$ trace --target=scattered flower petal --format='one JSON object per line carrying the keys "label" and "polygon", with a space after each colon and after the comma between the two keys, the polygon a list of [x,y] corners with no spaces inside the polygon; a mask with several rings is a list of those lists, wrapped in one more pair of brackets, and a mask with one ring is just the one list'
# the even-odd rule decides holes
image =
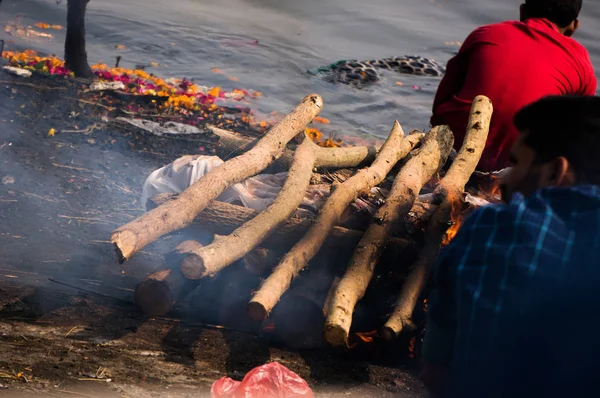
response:
{"label": "scattered flower petal", "polygon": [[314,121],[318,123],[327,124],[331,122],[326,118],[320,116],[316,116],[318,117],[315,117]]}

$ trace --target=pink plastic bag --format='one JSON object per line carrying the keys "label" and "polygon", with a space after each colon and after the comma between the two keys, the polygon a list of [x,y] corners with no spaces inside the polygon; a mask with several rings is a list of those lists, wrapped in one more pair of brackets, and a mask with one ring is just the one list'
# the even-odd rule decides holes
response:
{"label": "pink plastic bag", "polygon": [[214,382],[211,388],[211,398],[298,398],[302,397],[309,398],[314,398],[314,394],[306,382],[299,376],[282,365],[276,362],[272,362],[255,368],[248,372],[241,382],[235,381],[228,377],[224,377]]}

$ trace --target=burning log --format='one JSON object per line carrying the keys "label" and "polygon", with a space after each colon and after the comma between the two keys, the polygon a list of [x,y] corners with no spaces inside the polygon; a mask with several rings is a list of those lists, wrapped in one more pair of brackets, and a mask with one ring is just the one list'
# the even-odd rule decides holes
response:
{"label": "burning log", "polygon": [[254,319],[261,320],[265,319],[298,274],[316,254],[332,229],[339,221],[342,213],[359,194],[366,191],[382,182],[393,166],[402,158],[406,156],[415,145],[408,137],[403,140],[403,133],[399,123],[395,122],[388,138],[372,165],[360,171],[335,189],[321,210],[316,222],[307,233],[286,255],[271,275],[267,278],[251,300],[248,308],[250,316]]}
{"label": "burning log", "polygon": [[134,298],[135,304],[146,314],[153,316],[165,316],[171,311],[177,300],[181,299],[182,293],[189,293],[192,289],[186,289],[186,287],[191,287],[192,283],[183,276],[177,267],[182,257],[182,252],[202,245],[196,241],[190,240],[186,240],[180,244],[177,248],[165,255],[166,261],[169,266],[169,268],[155,272],[145,278],[135,289]]}
{"label": "burning log", "polygon": [[357,303],[364,295],[373,275],[375,267],[385,246],[393,232],[404,219],[411,209],[420,190],[430,179],[446,162],[454,141],[452,133],[447,126],[440,126],[432,129],[426,136],[419,153],[408,161],[397,175],[386,202],[377,212],[373,220],[358,245],[351,260],[348,268],[334,294],[329,307],[325,327],[325,339],[330,345],[341,346],[347,345],[354,309]]}
{"label": "burning log", "polygon": [[493,108],[490,100],[484,96],[477,96],[474,100],[471,109],[467,131],[463,145],[450,168],[434,192],[434,199],[439,205],[429,222],[426,232],[425,243],[420,253],[420,257],[405,282],[400,293],[398,303],[393,313],[381,331],[382,337],[387,340],[395,339],[403,329],[413,327],[411,318],[414,308],[428,277],[432,266],[438,256],[442,240],[451,219],[452,208],[460,199],[465,186],[475,169],[479,161],[487,139]]}
{"label": "burning log", "polygon": [[229,187],[254,175],[263,170],[283,153],[287,142],[303,130],[307,124],[315,118],[323,107],[322,98],[316,94],[312,94],[305,97],[301,103],[278,123],[250,150],[228,161],[212,170],[180,195],[176,200],[166,203],[112,232],[111,239],[121,263],[129,259],[138,251],[153,241],[166,234],[185,227],[191,224],[195,216],[205,209],[209,204]]}

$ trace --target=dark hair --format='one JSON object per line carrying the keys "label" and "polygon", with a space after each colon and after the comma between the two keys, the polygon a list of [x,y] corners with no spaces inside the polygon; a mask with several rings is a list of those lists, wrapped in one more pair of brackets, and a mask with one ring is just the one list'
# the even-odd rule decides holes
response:
{"label": "dark hair", "polygon": [[573,21],[577,19],[582,7],[582,0],[526,0],[525,5],[527,12],[527,16],[530,18],[546,18],[560,27],[566,27]]}
{"label": "dark hair", "polygon": [[572,166],[577,175],[578,181],[584,183],[600,184],[600,97],[594,96],[586,96],[567,95],[563,96],[548,96],[522,108],[514,117],[514,124],[521,133],[525,133],[523,142],[536,152],[536,162],[548,162],[560,156],[564,156]]}

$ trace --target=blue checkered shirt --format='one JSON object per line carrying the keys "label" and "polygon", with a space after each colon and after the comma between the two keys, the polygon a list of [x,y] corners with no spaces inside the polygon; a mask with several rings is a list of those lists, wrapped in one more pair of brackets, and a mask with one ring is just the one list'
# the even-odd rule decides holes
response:
{"label": "blue checkered shirt", "polygon": [[[505,330],[509,317],[518,312],[535,311],[545,298],[552,294],[553,289],[586,277],[600,276],[600,187],[588,185],[566,188],[546,188],[527,198],[515,193],[509,204],[489,205],[477,210],[467,218],[452,242],[443,249],[433,271],[435,284],[429,302],[427,330],[422,354],[426,362],[451,364],[454,371],[461,373],[487,359],[482,357],[485,348],[501,339],[499,330]],[[556,321],[560,324],[560,313]]]}

